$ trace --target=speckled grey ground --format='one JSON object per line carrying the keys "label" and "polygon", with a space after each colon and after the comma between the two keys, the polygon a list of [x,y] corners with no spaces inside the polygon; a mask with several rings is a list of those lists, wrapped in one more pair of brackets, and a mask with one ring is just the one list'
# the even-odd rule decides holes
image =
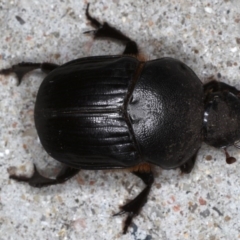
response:
{"label": "speckled grey ground", "polygon": [[[26,77],[20,87],[16,87],[16,77],[12,75],[8,77],[0,76],[0,173],[0,239],[36,239],[127,239],[135,240],[145,239],[180,240],[184,239],[211,240],[240,239],[240,179],[239,175],[240,151],[231,147],[228,151],[239,160],[234,164],[227,165],[222,151],[203,145],[198,157],[196,166],[191,174],[182,176],[178,170],[167,171],[156,168],[155,173],[156,179],[148,202],[139,216],[134,220],[134,224],[127,235],[121,235],[123,217],[112,217],[112,215],[125,200],[132,198],[144,187],[143,183],[129,173],[121,172],[83,171],[76,177],[62,186],[53,186],[42,189],[35,189],[8,179],[8,171],[31,174],[33,160],[41,170],[53,166],[47,174],[54,175],[57,168],[54,163],[44,152],[40,145],[34,128],[33,115],[34,102],[38,88],[44,75],[37,72]],[[96,1],[92,0],[90,10],[99,19],[106,20],[137,41],[148,59],[154,59],[169,56],[182,60],[192,68],[204,83],[213,78],[232,84],[240,89],[239,51],[240,45],[240,0],[222,0],[206,1],[186,0],[138,1],[130,0]],[[22,61],[63,63],[76,58],[92,55],[115,54],[121,53],[123,46],[109,41],[99,41],[93,42],[91,38],[82,34],[86,30],[90,29],[84,15],[87,1],[67,0],[30,1],[22,0],[0,0],[0,69]]]}

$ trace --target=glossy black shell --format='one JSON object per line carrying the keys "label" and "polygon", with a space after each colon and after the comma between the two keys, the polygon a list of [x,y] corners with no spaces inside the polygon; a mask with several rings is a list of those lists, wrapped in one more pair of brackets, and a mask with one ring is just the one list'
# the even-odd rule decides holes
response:
{"label": "glossy black shell", "polygon": [[41,143],[50,156],[69,166],[85,169],[103,169],[131,167],[143,162],[148,162],[166,168],[176,168],[190,159],[201,145],[202,140],[203,98],[202,84],[192,70],[180,61],[169,58],[164,58],[144,63],[133,57],[125,56],[103,56],[84,58],[72,61],[53,70],[44,80],[40,87],[37,97],[35,108],[35,122]]}

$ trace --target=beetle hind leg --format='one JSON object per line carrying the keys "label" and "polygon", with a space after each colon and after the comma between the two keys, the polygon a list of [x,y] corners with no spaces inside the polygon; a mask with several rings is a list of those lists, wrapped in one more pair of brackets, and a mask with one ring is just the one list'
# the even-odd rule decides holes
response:
{"label": "beetle hind leg", "polygon": [[19,86],[21,82],[23,77],[29,72],[40,68],[43,72],[48,74],[50,72],[56,68],[58,67],[58,65],[51,63],[35,63],[27,62],[23,62],[12,66],[11,68],[5,69],[0,70],[0,74],[4,75],[8,75],[12,73],[15,73],[17,76],[18,80],[18,84]]}
{"label": "beetle hind leg", "polygon": [[81,170],[66,166],[63,166],[61,170],[58,174],[56,178],[56,179],[47,178],[41,175],[38,171],[35,165],[34,166],[34,172],[32,176],[30,177],[22,176],[18,176],[14,174],[9,176],[10,179],[13,179],[17,181],[23,182],[27,182],[30,186],[39,188],[57,184],[60,184],[65,182],[77,174],[77,173]]}
{"label": "beetle hind leg", "polygon": [[121,207],[121,211],[113,215],[114,216],[122,215],[126,213],[128,214],[124,224],[123,234],[126,234],[128,228],[131,224],[134,217],[137,216],[141,209],[147,201],[148,196],[151,189],[151,187],[154,181],[154,179],[152,171],[150,169],[150,172],[131,172],[134,174],[143,180],[143,181],[146,185],[146,186],[140,194],[138,195],[132,200],[125,205]]}
{"label": "beetle hind leg", "polygon": [[93,34],[93,35],[95,39],[102,38],[111,38],[111,39],[119,41],[125,44],[126,45],[125,49],[123,53],[124,54],[135,55],[136,57],[139,53],[138,47],[135,41],[132,40],[128,37],[115,28],[110,26],[107,22],[105,22],[102,24],[96,19],[92,17],[89,13],[89,5],[88,3],[86,10],[86,16],[87,18],[91,23],[95,29],[96,30],[92,30],[84,32],[85,34],[88,33]]}

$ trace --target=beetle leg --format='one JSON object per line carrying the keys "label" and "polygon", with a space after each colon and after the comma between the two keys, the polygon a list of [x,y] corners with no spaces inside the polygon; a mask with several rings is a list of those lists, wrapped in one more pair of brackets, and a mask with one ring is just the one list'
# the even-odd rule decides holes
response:
{"label": "beetle leg", "polygon": [[47,178],[41,175],[38,171],[35,165],[34,166],[34,172],[32,176],[30,177],[20,176],[14,175],[10,175],[9,178],[17,181],[26,182],[31,186],[40,188],[43,187],[58,184],[66,182],[68,180],[77,174],[80,170],[81,169],[77,169],[63,165],[62,169],[61,170],[58,174],[56,178],[57,179],[53,179]]}
{"label": "beetle leg", "polygon": [[181,172],[185,174],[189,174],[192,170],[195,164],[197,156],[198,150],[197,150],[195,154],[186,162],[182,165],[180,167]]}
{"label": "beetle leg", "polygon": [[54,64],[50,63],[37,63],[23,62],[12,66],[11,68],[5,69],[0,70],[0,74],[7,75],[14,73],[17,75],[18,80],[18,84],[19,86],[25,74],[36,69],[40,68],[43,72],[47,74],[59,66],[59,65]]}
{"label": "beetle leg", "polygon": [[118,213],[117,213],[112,216],[116,216],[121,215],[127,213],[128,215],[125,221],[124,225],[123,234],[125,234],[132,221],[133,218],[139,213],[141,209],[147,201],[147,198],[151,189],[151,187],[154,181],[154,177],[152,171],[148,172],[131,172],[143,180],[143,182],[147,185],[141,193],[136,197],[125,205],[120,207],[122,210]]}
{"label": "beetle leg", "polygon": [[136,57],[139,53],[138,47],[135,41],[132,40],[128,37],[115,28],[110,26],[107,22],[105,22],[102,24],[97,20],[90,15],[89,12],[89,5],[88,3],[86,10],[86,16],[96,30],[92,30],[84,32],[85,34],[88,33],[92,33],[95,39],[100,38],[111,38],[111,39],[119,41],[125,44],[126,44],[125,50],[124,50],[123,54],[127,54],[136,55]]}

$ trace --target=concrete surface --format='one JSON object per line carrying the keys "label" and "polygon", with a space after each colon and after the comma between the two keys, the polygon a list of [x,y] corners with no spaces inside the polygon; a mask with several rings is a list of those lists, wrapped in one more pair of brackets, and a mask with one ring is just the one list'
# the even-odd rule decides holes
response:
{"label": "concrete surface", "polygon": [[[154,169],[156,178],[148,202],[126,235],[122,236],[122,223],[125,217],[112,217],[112,214],[119,210],[118,206],[137,195],[144,186],[140,180],[126,172],[88,171],[81,171],[78,176],[63,185],[49,187],[41,189],[35,189],[25,184],[9,180],[9,170],[31,175],[34,161],[41,170],[47,169],[44,174],[54,176],[58,168],[54,160],[50,159],[41,147],[34,127],[33,116],[34,102],[38,88],[45,75],[38,71],[25,77],[21,85],[17,88],[15,76],[0,76],[0,194],[0,240],[57,239],[121,239],[138,240],[143,239],[180,240],[184,239],[209,240],[240,239],[240,179],[239,175],[240,151],[233,147],[229,149],[230,154],[237,158],[237,162],[231,165],[226,165],[223,151],[203,145],[199,153],[196,166],[191,174],[182,176],[179,170],[166,171],[159,168]],[[107,21],[117,27],[127,35],[136,40],[148,59],[154,59],[166,56],[177,58],[190,66],[204,83],[214,78],[233,85],[240,90],[240,63],[239,59],[240,37],[240,0],[216,0],[212,1],[180,0],[144,1],[124,0],[100,1],[92,0],[89,11],[99,19]],[[70,60],[91,55],[120,54],[123,50],[123,45],[107,41],[94,41],[82,33],[91,28],[84,15],[87,1],[67,0],[30,1],[24,0],[0,0],[0,70],[22,61],[63,63]]]}

